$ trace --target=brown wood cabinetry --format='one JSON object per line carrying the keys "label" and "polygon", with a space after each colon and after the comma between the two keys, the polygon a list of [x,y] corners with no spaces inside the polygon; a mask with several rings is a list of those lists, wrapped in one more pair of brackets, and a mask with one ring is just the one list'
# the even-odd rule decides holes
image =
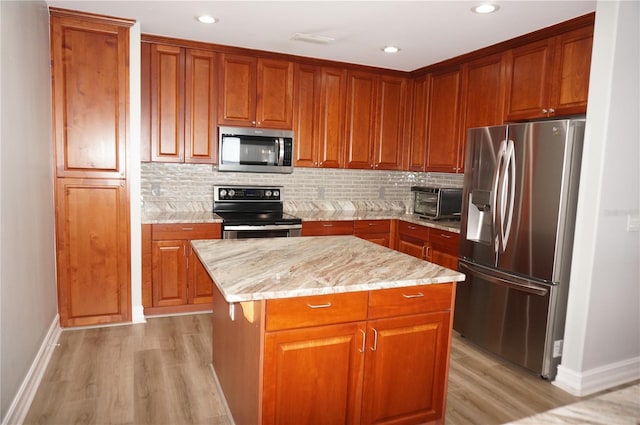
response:
{"label": "brown wood cabinetry", "polygon": [[409,157],[409,162],[408,169],[411,171],[424,171],[425,167],[427,151],[427,132],[429,104],[430,85],[431,79],[427,74],[414,79],[412,86],[413,94],[413,116]]}
{"label": "brown wood cabinetry", "polygon": [[356,220],[354,223],[354,235],[386,247],[390,247],[391,235],[391,220]]}
{"label": "brown wood cabinetry", "polygon": [[190,241],[196,239],[219,239],[221,235],[221,226],[217,223],[186,223],[184,224],[163,224],[143,225],[142,253],[143,261],[142,273],[143,277],[143,305],[145,309],[145,314],[155,314],[206,310],[211,308],[212,296],[213,291],[208,274],[191,248]]}
{"label": "brown wood cabinetry", "polygon": [[354,222],[351,220],[339,220],[335,221],[304,221],[302,224],[301,236],[317,236],[340,235],[353,235],[354,229]]}
{"label": "brown wood cabinetry", "polygon": [[512,121],[582,113],[586,112],[593,33],[593,26],[581,28],[510,50],[507,54],[508,62],[507,67],[508,73],[507,98],[505,117],[507,121]]}
{"label": "brown wood cabinetry", "polygon": [[408,94],[408,86],[407,79],[372,73],[351,71],[348,73],[347,96],[347,157],[346,164],[347,168],[399,170],[402,166],[406,113]]}
{"label": "brown wood cabinetry", "polygon": [[296,135],[295,148],[295,166],[333,168],[341,168],[344,163],[344,140],[345,118],[346,84],[346,70],[342,69],[321,67],[310,65],[295,64],[295,82],[294,130]]}
{"label": "brown wood cabinetry", "polygon": [[204,50],[189,49],[177,46],[151,43],[142,43],[142,160],[164,162],[214,163],[216,159],[217,139],[215,115],[216,107],[216,53]]}
{"label": "brown wood cabinetry", "polygon": [[291,129],[293,121],[293,63],[288,61],[262,58],[225,53],[220,55],[221,71],[219,82],[219,100],[218,123],[224,125]]}
{"label": "brown wood cabinetry", "polygon": [[411,255],[417,258],[423,259],[427,259],[427,249],[429,238],[429,228],[427,227],[402,221],[398,222],[397,240],[396,246],[398,251]]}
{"label": "brown wood cabinetry", "polygon": [[460,130],[461,72],[458,68],[451,70],[431,74],[430,93],[427,120],[427,147],[425,171],[440,172],[461,172],[461,162],[460,147],[463,137]]}
{"label": "brown wood cabinetry", "polygon": [[[263,390],[263,423],[389,423],[400,424],[436,422],[443,419],[448,367],[451,316],[450,312],[454,297],[453,283],[348,294],[340,294],[267,301]],[[269,325],[272,314],[280,317],[283,310],[287,320],[275,320],[279,325]]]}
{"label": "brown wood cabinetry", "polygon": [[401,221],[398,223],[397,238],[397,250],[421,259],[423,259],[450,269],[457,270],[458,256],[459,235],[453,232],[437,229]]}
{"label": "brown wood cabinetry", "polygon": [[58,302],[61,326],[79,326],[131,321],[131,297],[129,200],[128,185],[126,178],[126,151],[128,142],[129,92],[129,29],[131,21],[87,15],[50,7],[54,152],[55,159],[56,247]]}

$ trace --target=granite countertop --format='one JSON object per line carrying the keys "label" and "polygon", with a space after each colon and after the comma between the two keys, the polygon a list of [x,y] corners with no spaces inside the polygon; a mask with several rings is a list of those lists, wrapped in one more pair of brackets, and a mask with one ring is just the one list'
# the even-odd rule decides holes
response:
{"label": "granite countertop", "polygon": [[511,425],[568,424],[583,424],[600,425],[621,424],[635,425],[640,423],[640,383],[598,396],[557,408],[519,420],[510,423]]}
{"label": "granite countertop", "polygon": [[[413,223],[456,233],[460,233],[460,221],[431,221],[418,218],[412,214],[399,211],[389,210],[385,211],[351,210],[328,211],[326,210],[297,210],[287,212],[305,221],[335,221],[358,220],[374,220],[397,219]],[[142,218],[142,224],[163,224],[186,223],[222,223],[222,218],[212,212],[204,211],[153,211],[143,213]]]}
{"label": "granite countertop", "polygon": [[239,302],[269,299],[351,292],[449,282],[465,280],[464,274],[410,256],[353,236],[322,236],[314,237],[223,240],[197,240],[190,243],[227,302]]}

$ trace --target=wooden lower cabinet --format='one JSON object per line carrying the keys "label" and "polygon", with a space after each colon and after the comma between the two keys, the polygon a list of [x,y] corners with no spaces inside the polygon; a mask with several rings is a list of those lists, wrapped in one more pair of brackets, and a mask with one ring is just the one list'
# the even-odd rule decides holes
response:
{"label": "wooden lower cabinet", "polygon": [[391,247],[391,220],[356,220],[354,223],[354,235],[386,247]]}
{"label": "wooden lower cabinet", "polygon": [[58,290],[58,298],[61,327],[81,326],[130,321],[131,317],[129,217],[129,204],[126,180],[118,180],[58,178],[56,184],[56,222]]}
{"label": "wooden lower cabinet", "polygon": [[187,223],[185,224],[163,224],[143,225],[142,249],[143,264],[142,269],[143,279],[143,304],[145,314],[151,314],[174,313],[207,310],[211,308],[213,290],[208,274],[198,259],[191,247],[190,241],[197,239],[219,239],[221,235],[220,223]]}
{"label": "wooden lower cabinet", "polygon": [[[445,408],[455,283],[438,284],[360,292],[235,303],[226,303],[218,289],[214,287],[213,367],[227,403],[236,423],[289,424],[443,424]],[[258,386],[259,393],[252,392]]]}
{"label": "wooden lower cabinet", "polygon": [[304,236],[318,236],[341,235],[353,235],[354,231],[354,222],[351,220],[338,220],[334,221],[303,221],[301,235]]}
{"label": "wooden lower cabinet", "polygon": [[452,232],[405,222],[401,221],[398,225],[397,239],[396,243],[398,251],[414,256],[450,269],[457,270],[458,256],[459,234]]}

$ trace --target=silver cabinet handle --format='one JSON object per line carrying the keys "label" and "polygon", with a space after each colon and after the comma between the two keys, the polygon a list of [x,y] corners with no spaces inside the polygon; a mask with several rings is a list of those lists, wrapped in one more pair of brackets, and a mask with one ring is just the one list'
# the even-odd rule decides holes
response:
{"label": "silver cabinet handle", "polygon": [[193,227],[181,227],[181,230],[185,231],[189,231],[193,230]]}
{"label": "silver cabinet handle", "polygon": [[362,342],[361,347],[358,351],[361,353],[363,353],[365,352],[366,342],[366,333],[363,329],[359,329],[362,334]]}
{"label": "silver cabinet handle", "polygon": [[453,237],[450,235],[442,234],[441,232],[440,236],[444,238],[449,239]]}
{"label": "silver cabinet handle", "polygon": [[323,224],[323,227],[333,227],[333,224]]}
{"label": "silver cabinet handle", "polygon": [[548,112],[550,113],[550,114],[555,112],[555,109],[553,108],[549,108]]}
{"label": "silver cabinet handle", "polygon": [[403,297],[407,299],[418,298],[424,297],[424,294],[421,292],[416,293],[418,294],[412,294],[408,295],[406,294],[402,294]]}
{"label": "silver cabinet handle", "polygon": [[549,111],[545,108],[543,108],[542,111],[542,113],[547,114]]}
{"label": "silver cabinet handle", "polygon": [[417,228],[413,226],[409,226],[411,225],[408,226],[407,225],[408,229],[412,230],[416,230]]}
{"label": "silver cabinet handle", "polygon": [[325,304],[316,304],[318,305],[311,304],[307,304],[308,307],[312,309],[327,308],[331,307],[333,303],[329,302]]}
{"label": "silver cabinet handle", "polygon": [[377,345],[378,333],[376,329],[375,328],[371,328],[374,334],[374,340],[372,348],[371,346],[371,351],[377,351]]}

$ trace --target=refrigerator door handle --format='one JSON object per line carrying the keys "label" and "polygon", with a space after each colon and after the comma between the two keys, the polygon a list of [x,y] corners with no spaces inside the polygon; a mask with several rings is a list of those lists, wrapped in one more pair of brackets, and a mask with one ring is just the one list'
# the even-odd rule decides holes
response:
{"label": "refrigerator door handle", "polygon": [[492,215],[492,235],[495,255],[498,255],[500,248],[500,238],[501,226],[500,207],[498,204],[501,198],[498,194],[500,187],[500,183],[502,179],[503,168],[502,166],[506,150],[507,140],[502,140],[498,149],[496,166],[493,178],[490,203],[491,201]]}
{"label": "refrigerator door handle", "polygon": [[459,270],[462,272],[467,272],[472,275],[476,275],[490,282],[513,288],[539,296],[545,296],[548,292],[548,288],[527,279],[513,276],[508,279],[503,278],[500,275],[485,267],[470,264],[461,260],[459,263]]}
{"label": "refrigerator door handle", "polygon": [[502,176],[502,180],[500,184],[500,209],[499,214],[500,220],[498,232],[500,245],[500,252],[503,253],[506,249],[511,229],[512,224],[515,194],[515,150],[513,140],[508,140],[505,148]]}

